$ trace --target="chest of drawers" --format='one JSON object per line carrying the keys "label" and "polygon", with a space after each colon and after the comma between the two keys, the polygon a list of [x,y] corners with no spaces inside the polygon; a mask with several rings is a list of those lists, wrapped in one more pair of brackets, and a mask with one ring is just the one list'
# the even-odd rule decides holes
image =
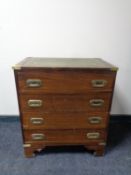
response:
{"label": "chest of drawers", "polygon": [[95,155],[103,155],[106,143],[108,130],[109,116],[111,105],[115,81],[117,69],[118,68],[100,59],[95,58],[89,59],[69,59],[60,58],[62,59],[50,58],[27,58],[14,66],[14,69],[19,106],[24,150],[26,158],[34,155],[34,152],[40,151],[47,146],[76,145],[83,145],[89,150],[95,151]]}

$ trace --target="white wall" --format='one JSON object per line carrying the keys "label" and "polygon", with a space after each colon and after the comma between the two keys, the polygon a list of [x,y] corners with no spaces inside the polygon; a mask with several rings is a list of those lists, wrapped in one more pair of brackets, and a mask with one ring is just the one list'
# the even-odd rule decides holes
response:
{"label": "white wall", "polygon": [[131,65],[130,61],[131,57],[131,0],[11,0],[0,0],[0,115],[4,114],[5,115],[18,114],[18,110],[15,86],[13,71],[10,67],[25,57],[32,56],[57,57],[100,57],[116,65],[120,68],[118,73],[112,109],[112,114],[131,114],[131,97],[130,99],[131,82],[129,78],[131,75]]}

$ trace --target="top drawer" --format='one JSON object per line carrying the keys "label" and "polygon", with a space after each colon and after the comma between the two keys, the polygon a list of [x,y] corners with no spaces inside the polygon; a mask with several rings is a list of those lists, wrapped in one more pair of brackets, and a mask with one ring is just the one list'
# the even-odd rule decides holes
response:
{"label": "top drawer", "polygon": [[30,70],[26,71],[19,71],[17,72],[19,91],[22,93],[39,93],[43,92],[48,93],[85,93],[89,91],[112,91],[113,86],[115,78],[115,72],[109,71],[100,71],[102,70],[97,71],[93,71],[83,70],[84,71],[76,70],[78,71],[72,70],[74,71],[66,70]]}

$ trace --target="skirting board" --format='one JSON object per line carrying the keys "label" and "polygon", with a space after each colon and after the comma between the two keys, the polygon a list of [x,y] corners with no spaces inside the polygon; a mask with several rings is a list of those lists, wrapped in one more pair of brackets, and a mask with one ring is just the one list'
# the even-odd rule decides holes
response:
{"label": "skirting board", "polygon": [[[110,117],[110,123],[131,123],[131,115],[125,115],[119,114],[121,115],[117,114],[112,115],[114,114],[112,114]],[[19,120],[19,116],[17,115],[0,115],[0,122],[18,122]]]}

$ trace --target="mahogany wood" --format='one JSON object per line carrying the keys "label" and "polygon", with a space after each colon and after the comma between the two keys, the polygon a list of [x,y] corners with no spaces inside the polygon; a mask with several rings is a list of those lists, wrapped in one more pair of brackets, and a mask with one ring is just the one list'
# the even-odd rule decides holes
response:
{"label": "mahogany wood", "polygon": [[[77,112],[63,113],[58,112],[56,113],[52,112],[48,113],[43,112],[23,112],[22,115],[23,128],[26,129],[74,129],[87,128],[91,129],[96,128],[106,128],[109,116],[109,114],[104,112]],[[32,122],[31,118],[35,118],[42,119],[41,123],[36,123],[36,124]],[[98,121],[92,123],[91,120],[94,117],[98,117]]]}
{"label": "mahogany wood", "polygon": [[[104,152],[107,138],[109,122],[109,116],[111,107],[116,74],[117,71],[115,67],[108,63],[100,59],[69,59],[68,61],[64,59],[51,59],[48,63],[48,59],[32,58],[28,58],[16,65],[14,70],[15,76],[19,107],[20,112],[21,126],[22,131],[25,156],[28,157],[32,157],[36,151],[37,152],[48,146],[75,145],[84,145],[87,149],[95,151],[95,155],[102,156]],[[41,100],[43,104],[39,107],[33,107],[29,106],[29,100]],[[39,87],[29,87],[27,82],[31,80],[36,80],[41,82]],[[94,99],[103,101],[102,106],[91,106],[91,100]],[[98,80],[106,82],[104,85],[94,87],[92,83],[93,80]],[[90,117],[95,117],[92,124],[90,121]],[[34,141],[34,134],[37,136]],[[88,138],[91,134],[92,138]],[[33,117],[34,124],[32,121]]]}
{"label": "mahogany wood", "polygon": [[[111,93],[100,92],[97,92],[93,93],[73,95],[65,94],[55,95],[31,94],[20,94],[20,102],[21,106],[24,111],[33,112],[44,112],[42,111],[49,112],[84,112],[89,111],[105,112],[109,110],[109,106],[111,97]],[[41,100],[43,104],[42,105],[42,106],[34,108],[29,106],[28,105],[28,101],[33,99],[34,100]],[[100,99],[104,100],[104,104],[101,106],[95,107],[90,105],[90,100],[92,100],[93,99]]]}
{"label": "mahogany wood", "polygon": [[[40,71],[34,70],[29,72],[30,71],[20,72],[18,73],[19,79],[19,84],[20,92],[23,93],[31,93],[35,94],[40,93],[42,92],[43,94],[52,93],[58,94],[61,93],[69,93],[67,94],[74,93],[87,93],[90,91],[112,91],[113,83],[114,83],[115,73],[113,72],[104,74],[99,71],[90,73],[89,71],[70,71],[56,70],[58,71],[52,70],[48,71],[46,70]],[[43,82],[42,83],[40,87],[28,87],[26,82],[30,79],[39,79]],[[92,80],[106,80],[107,82],[104,87],[98,87],[100,88],[93,87],[92,82]]]}

